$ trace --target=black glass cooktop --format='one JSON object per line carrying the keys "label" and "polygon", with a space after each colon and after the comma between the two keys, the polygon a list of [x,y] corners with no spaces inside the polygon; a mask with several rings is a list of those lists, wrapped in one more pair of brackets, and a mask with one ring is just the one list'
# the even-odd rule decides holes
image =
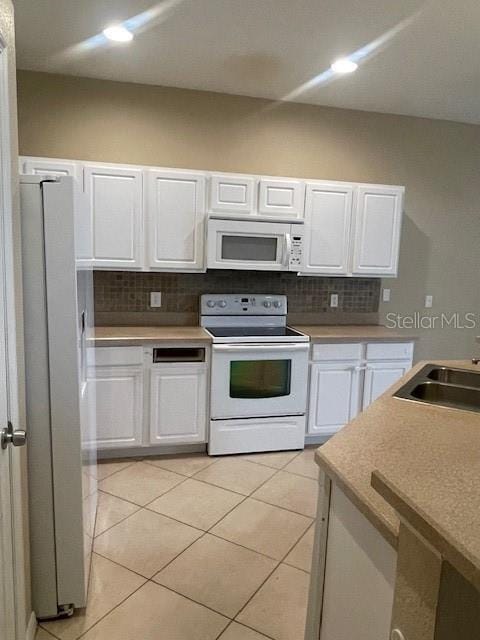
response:
{"label": "black glass cooktop", "polygon": [[293,337],[303,335],[298,332],[288,327],[207,327],[209,332],[215,337],[262,337],[266,336],[281,337]]}

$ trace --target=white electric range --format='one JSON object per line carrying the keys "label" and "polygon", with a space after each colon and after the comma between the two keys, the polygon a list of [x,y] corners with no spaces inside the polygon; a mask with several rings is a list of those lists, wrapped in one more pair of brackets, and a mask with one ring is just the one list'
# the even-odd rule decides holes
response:
{"label": "white electric range", "polygon": [[214,455],[296,449],[304,449],[308,372],[309,337],[286,325],[287,309],[287,297],[282,295],[248,294],[207,294],[201,296],[200,324],[213,336],[211,376],[209,454]]}

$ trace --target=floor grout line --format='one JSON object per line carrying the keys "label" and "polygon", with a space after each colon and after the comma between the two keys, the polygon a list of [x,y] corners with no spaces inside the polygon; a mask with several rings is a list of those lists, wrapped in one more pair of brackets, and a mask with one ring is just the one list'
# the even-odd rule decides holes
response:
{"label": "floor grout line", "polygon": [[[140,460],[136,459],[131,459],[133,461],[126,463],[126,466],[121,469],[114,471],[103,478],[100,479],[95,476],[91,476],[97,480],[97,484],[126,469],[133,465]],[[126,458],[117,458],[119,459],[109,460],[105,462],[121,463],[130,459]],[[97,462],[96,466],[102,466],[102,462]]]}
{"label": "floor grout line", "polygon": [[[110,530],[118,524],[119,524],[142,509],[142,507],[128,501],[124,501],[127,503],[137,507],[137,509],[131,513],[122,518],[118,521],[101,532],[97,534],[96,531],[96,524],[95,525],[93,541],[98,537]],[[122,498],[118,498],[118,496],[113,496],[113,494],[108,494],[107,492],[99,491],[97,493],[104,493],[110,497],[114,497],[120,500],[124,500]],[[98,501],[97,506],[96,523],[98,521]],[[98,498],[99,500],[99,495]]]}
{"label": "floor grout line", "polygon": [[[220,458],[192,475],[187,475],[165,469],[157,465],[144,461],[151,466],[182,476],[183,480],[163,493],[156,497],[145,505],[141,505],[99,488],[98,491],[124,501],[135,506],[136,510],[95,537],[99,537],[142,510],[157,514],[196,530],[202,534],[193,541],[160,569],[150,578],[146,577],[116,561],[96,551],[93,553],[135,574],[145,581],[140,586],[110,610],[77,638],[81,638],[84,635],[149,582],[160,586],[225,618],[231,622],[221,631],[217,639],[235,622],[245,627],[264,635],[271,640],[276,639],[236,619],[266,583],[282,564],[302,572],[308,575],[307,571],[285,562],[288,555],[315,523],[315,518],[252,496],[253,494],[282,471],[297,476],[313,480],[307,476],[285,471],[285,467],[302,454],[302,450],[283,467],[277,468],[249,460],[244,461],[270,469],[273,473],[259,485],[247,495],[195,477],[195,476],[225,458]],[[187,596],[155,581],[154,578],[176,560],[197,542],[204,538],[207,534],[244,549],[250,551],[275,562],[275,566],[233,618]],[[227,539],[212,532],[213,528],[219,524],[248,499],[255,500],[268,505],[312,520],[310,524],[289,548],[280,561],[264,553]],[[241,501],[228,510],[223,516],[206,530],[204,530],[161,513],[148,508],[153,502],[172,491],[178,486],[185,483],[190,478],[207,485],[222,489],[242,497]],[[131,464],[109,475],[104,480],[130,467],[140,460],[136,459]]]}
{"label": "floor grout line", "polygon": [[265,499],[252,495],[253,496],[248,496],[255,500],[264,504],[267,504],[271,506],[276,507],[297,515],[312,519],[316,519],[316,514],[312,516],[298,511],[295,511],[286,507],[278,505],[278,504],[271,502],[269,502]]}
{"label": "floor grout line", "polygon": [[78,636],[77,635],[75,640],[78,640],[83,637],[86,633],[90,632],[93,628],[114,611],[123,604],[137,592],[144,587],[147,583],[149,579],[145,579],[145,582],[136,589],[125,598],[112,609],[96,621],[93,625],[83,632]]}

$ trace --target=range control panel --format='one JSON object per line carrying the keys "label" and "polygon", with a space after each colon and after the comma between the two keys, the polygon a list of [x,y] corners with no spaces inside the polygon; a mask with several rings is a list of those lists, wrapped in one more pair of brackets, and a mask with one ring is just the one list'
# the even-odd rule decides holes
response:
{"label": "range control panel", "polygon": [[201,315],[253,315],[257,316],[262,315],[287,315],[287,298],[285,295],[247,294],[205,294],[201,296]]}

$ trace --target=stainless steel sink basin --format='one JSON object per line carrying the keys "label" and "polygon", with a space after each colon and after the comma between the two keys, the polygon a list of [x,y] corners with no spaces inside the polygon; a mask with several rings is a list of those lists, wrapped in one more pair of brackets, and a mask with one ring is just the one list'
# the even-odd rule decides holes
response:
{"label": "stainless steel sink basin", "polygon": [[431,370],[427,375],[429,379],[443,383],[468,387],[480,388],[480,373],[465,370],[442,367],[438,367]]}
{"label": "stainless steel sink basin", "polygon": [[469,411],[480,412],[480,373],[455,368],[441,367],[430,363],[424,367],[402,387],[395,393],[395,397],[428,404]]}
{"label": "stainless steel sink basin", "polygon": [[423,382],[417,385],[411,392],[411,396],[416,399],[431,404],[435,404],[460,409],[471,411],[480,411],[480,389],[444,384],[431,381],[429,382]]}

